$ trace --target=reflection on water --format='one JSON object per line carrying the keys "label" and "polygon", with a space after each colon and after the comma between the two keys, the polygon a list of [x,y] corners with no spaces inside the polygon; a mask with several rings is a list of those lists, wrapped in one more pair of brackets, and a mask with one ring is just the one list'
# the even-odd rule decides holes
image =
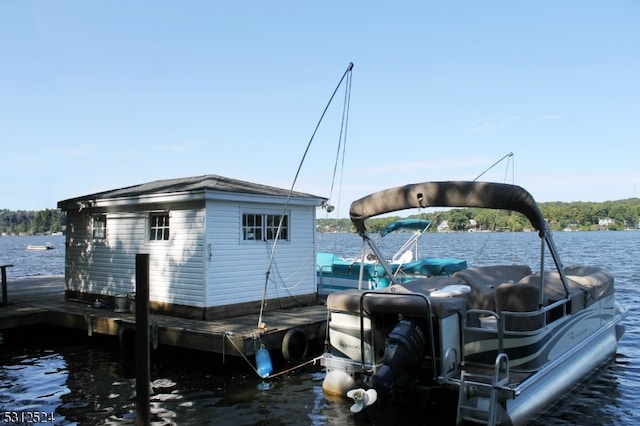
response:
{"label": "reflection on water", "polygon": [[[111,338],[95,336],[90,338],[78,332],[46,327],[5,332],[0,359],[2,370],[0,377],[0,411],[31,410],[55,412],[55,424],[115,424],[132,423],[135,419],[135,373],[132,368],[134,361],[123,354]],[[347,412],[322,412],[328,407],[321,390],[322,374],[319,367],[312,365],[269,381],[254,376],[243,360],[227,359],[224,364],[221,356],[202,352],[164,348],[152,353],[151,382],[152,394],[150,400],[153,424],[231,424],[235,425],[270,424],[345,424]]]}
{"label": "reflection on water", "polygon": [[11,365],[4,365],[0,377],[0,387],[2,394],[0,401],[5,411],[11,411],[19,409],[20,411],[54,413],[61,404],[63,395],[69,393],[69,389],[60,385],[65,383],[68,373],[66,363],[62,355],[49,351],[28,355],[21,355],[14,357]]}
{"label": "reflection on water", "polygon": [[[152,352],[151,376],[152,382],[151,412],[153,424],[202,425],[351,425],[442,424],[438,407],[416,407],[395,411],[375,411],[355,416],[349,410],[350,402],[326,399],[321,388],[323,373],[319,365],[309,365],[285,375],[266,381],[256,376],[243,359],[228,358],[224,364],[221,356],[202,352],[163,348]],[[0,412],[36,410],[55,413],[55,425],[135,424],[135,377],[131,359],[120,351],[115,339],[52,328],[41,327],[1,333],[0,342]],[[640,268],[637,263],[640,232],[582,233],[555,233],[557,245],[566,264],[600,264],[615,274],[618,301],[632,310],[625,323],[627,328],[616,357],[540,418],[532,425],[637,425],[640,419],[639,315],[633,308],[640,303],[640,292],[636,285],[640,276]],[[486,245],[482,234],[428,235],[422,253],[444,252],[443,256],[459,256],[462,251],[467,259],[474,259],[476,253]],[[484,258],[526,261],[529,254],[521,247],[512,248],[513,234],[494,235],[503,250],[485,247]],[[361,246],[356,236],[348,233],[337,246],[347,252],[357,253]],[[283,360],[273,360],[277,372],[289,367]],[[516,238],[535,239],[535,235],[519,234]]]}

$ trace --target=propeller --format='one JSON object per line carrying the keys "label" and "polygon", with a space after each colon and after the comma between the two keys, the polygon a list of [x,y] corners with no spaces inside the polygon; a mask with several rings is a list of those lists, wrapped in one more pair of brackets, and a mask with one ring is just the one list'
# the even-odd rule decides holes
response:
{"label": "propeller", "polygon": [[373,404],[377,399],[377,393],[375,389],[371,389],[365,390],[361,388],[357,389],[353,389],[347,392],[347,397],[354,399],[354,404],[349,408],[353,413],[357,413],[361,411],[366,407]]}

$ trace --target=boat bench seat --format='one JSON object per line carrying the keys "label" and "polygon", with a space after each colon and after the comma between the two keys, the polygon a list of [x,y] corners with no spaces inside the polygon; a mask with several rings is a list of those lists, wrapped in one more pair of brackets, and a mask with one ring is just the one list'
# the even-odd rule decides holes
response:
{"label": "boat bench seat", "polygon": [[469,309],[482,309],[497,312],[496,299],[496,290],[502,283],[515,283],[532,273],[531,268],[527,265],[498,265],[496,266],[472,267],[456,272],[451,276],[462,280],[471,287],[471,291],[469,295]]}
{"label": "boat bench seat", "polygon": [[[469,299],[469,308],[490,310],[500,314],[507,312],[516,313],[502,315],[506,331],[534,331],[545,325],[545,314],[519,315],[518,313],[534,312],[540,308],[540,272],[533,274],[527,265],[504,266],[475,267],[456,272],[453,276],[464,280],[471,288]],[[571,266],[564,269],[567,280],[569,301],[566,306],[566,313],[570,314],[580,311],[600,299],[613,293],[613,276],[600,267]],[[567,294],[557,271],[544,272],[544,296],[542,300],[545,307],[565,298]],[[546,322],[550,322],[564,315],[564,306],[559,306],[548,312]]]}
{"label": "boat bench seat", "polygon": [[614,276],[602,268],[589,266],[568,266],[563,269],[569,281],[575,282],[578,287],[586,292],[586,307],[597,301],[607,296],[614,294]]}
{"label": "boat bench seat", "polygon": [[[361,301],[366,313],[382,313],[401,314],[409,316],[426,316],[429,302],[434,316],[442,318],[457,312],[462,314],[466,311],[468,303],[466,294],[462,294],[451,297],[438,298],[434,297],[428,297],[431,292],[442,289],[447,286],[465,284],[462,280],[447,276],[435,276],[394,285],[390,287],[372,291],[355,289],[336,292],[328,295],[326,304],[329,311],[338,311],[355,313],[359,312]],[[368,294],[362,299],[364,292]]]}
{"label": "boat bench seat", "polygon": [[[466,284],[472,289],[469,293],[453,297],[443,298],[429,298],[435,316],[444,317],[454,312],[464,313],[468,309],[478,309],[492,311],[500,314],[504,312],[521,313],[534,312],[540,308],[540,272],[532,274],[530,267],[526,265],[497,265],[499,266],[474,267],[459,271],[450,276],[436,276],[403,283],[375,291],[355,290],[347,290],[330,294],[327,299],[328,311],[359,312],[363,293],[369,293],[362,302],[367,313],[382,312],[421,316],[426,314],[426,303],[424,298],[434,291],[452,285]],[[605,296],[613,294],[613,277],[603,269],[596,267],[571,266],[565,268],[569,291],[569,302],[567,306],[567,313],[574,313],[586,307]],[[508,314],[503,316],[506,330],[517,331],[532,331],[541,328],[545,322],[545,313],[528,315]],[[550,271],[543,274],[545,284],[543,302],[548,305],[564,298],[565,292],[559,273]],[[547,323],[561,316],[563,307],[559,307],[547,313]],[[475,325],[477,318],[469,318],[470,323]]]}
{"label": "boat bench seat", "polygon": [[540,290],[540,286],[533,283],[517,282],[501,283],[496,289],[495,297],[497,309],[497,312],[501,314],[504,322],[504,327],[506,331],[532,331],[537,330],[543,327],[545,323],[545,313],[529,314],[520,315],[518,314],[533,312],[539,310]]}
{"label": "boat bench seat", "polygon": [[[564,269],[567,280],[570,301],[567,313],[574,313],[589,306],[604,297],[613,294],[614,288],[614,280],[612,275],[603,269],[598,267],[582,266],[569,266]],[[562,283],[559,272],[554,271],[544,272],[544,291],[546,304],[551,304],[566,297],[566,291]],[[521,282],[538,286],[540,285],[540,273],[535,274],[524,278]]]}

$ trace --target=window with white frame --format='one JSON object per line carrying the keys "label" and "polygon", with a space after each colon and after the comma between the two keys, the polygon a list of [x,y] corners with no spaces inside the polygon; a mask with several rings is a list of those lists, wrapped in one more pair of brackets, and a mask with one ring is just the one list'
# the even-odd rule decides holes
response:
{"label": "window with white frame", "polygon": [[[265,215],[266,223],[265,227],[267,240],[275,240],[277,235],[280,240],[288,240],[288,226],[287,222],[288,216],[286,215],[273,215],[269,214]],[[280,235],[277,234],[280,223],[282,219],[282,223],[280,229]]]}
{"label": "window with white frame", "polygon": [[157,212],[159,213],[152,212],[149,216],[149,240],[154,241],[165,241],[169,240],[170,234],[170,214],[167,212]]}
{"label": "window with white frame", "polygon": [[[277,236],[279,240],[289,240],[288,223],[288,215],[257,213],[243,213],[242,218],[242,239],[246,241],[271,241],[275,240]],[[279,236],[277,233],[282,219],[282,222]]]}
{"label": "window with white frame", "polygon": [[98,240],[102,240],[106,239],[106,223],[107,219],[105,214],[92,215],[92,238]]}
{"label": "window with white frame", "polygon": [[242,217],[242,231],[243,239],[247,241],[253,240],[262,241],[263,239],[263,214],[244,213]]}

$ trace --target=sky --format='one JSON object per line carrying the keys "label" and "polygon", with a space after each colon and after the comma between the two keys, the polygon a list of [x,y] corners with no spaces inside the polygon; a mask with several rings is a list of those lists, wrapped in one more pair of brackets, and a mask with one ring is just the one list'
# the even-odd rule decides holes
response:
{"label": "sky", "polygon": [[[538,202],[604,201],[640,197],[640,1],[598,1],[584,0],[519,2],[509,1],[250,1],[47,1],[1,0],[0,9],[0,209],[21,210],[55,209],[61,200],[157,180],[213,174],[329,197],[336,210],[329,217],[347,217],[351,201],[389,187],[434,180],[471,180],[512,151],[511,171],[500,163],[481,179],[513,183],[527,188]],[[349,64],[353,63],[347,130],[340,136],[345,83],[340,87],[313,139],[314,129]]]}

